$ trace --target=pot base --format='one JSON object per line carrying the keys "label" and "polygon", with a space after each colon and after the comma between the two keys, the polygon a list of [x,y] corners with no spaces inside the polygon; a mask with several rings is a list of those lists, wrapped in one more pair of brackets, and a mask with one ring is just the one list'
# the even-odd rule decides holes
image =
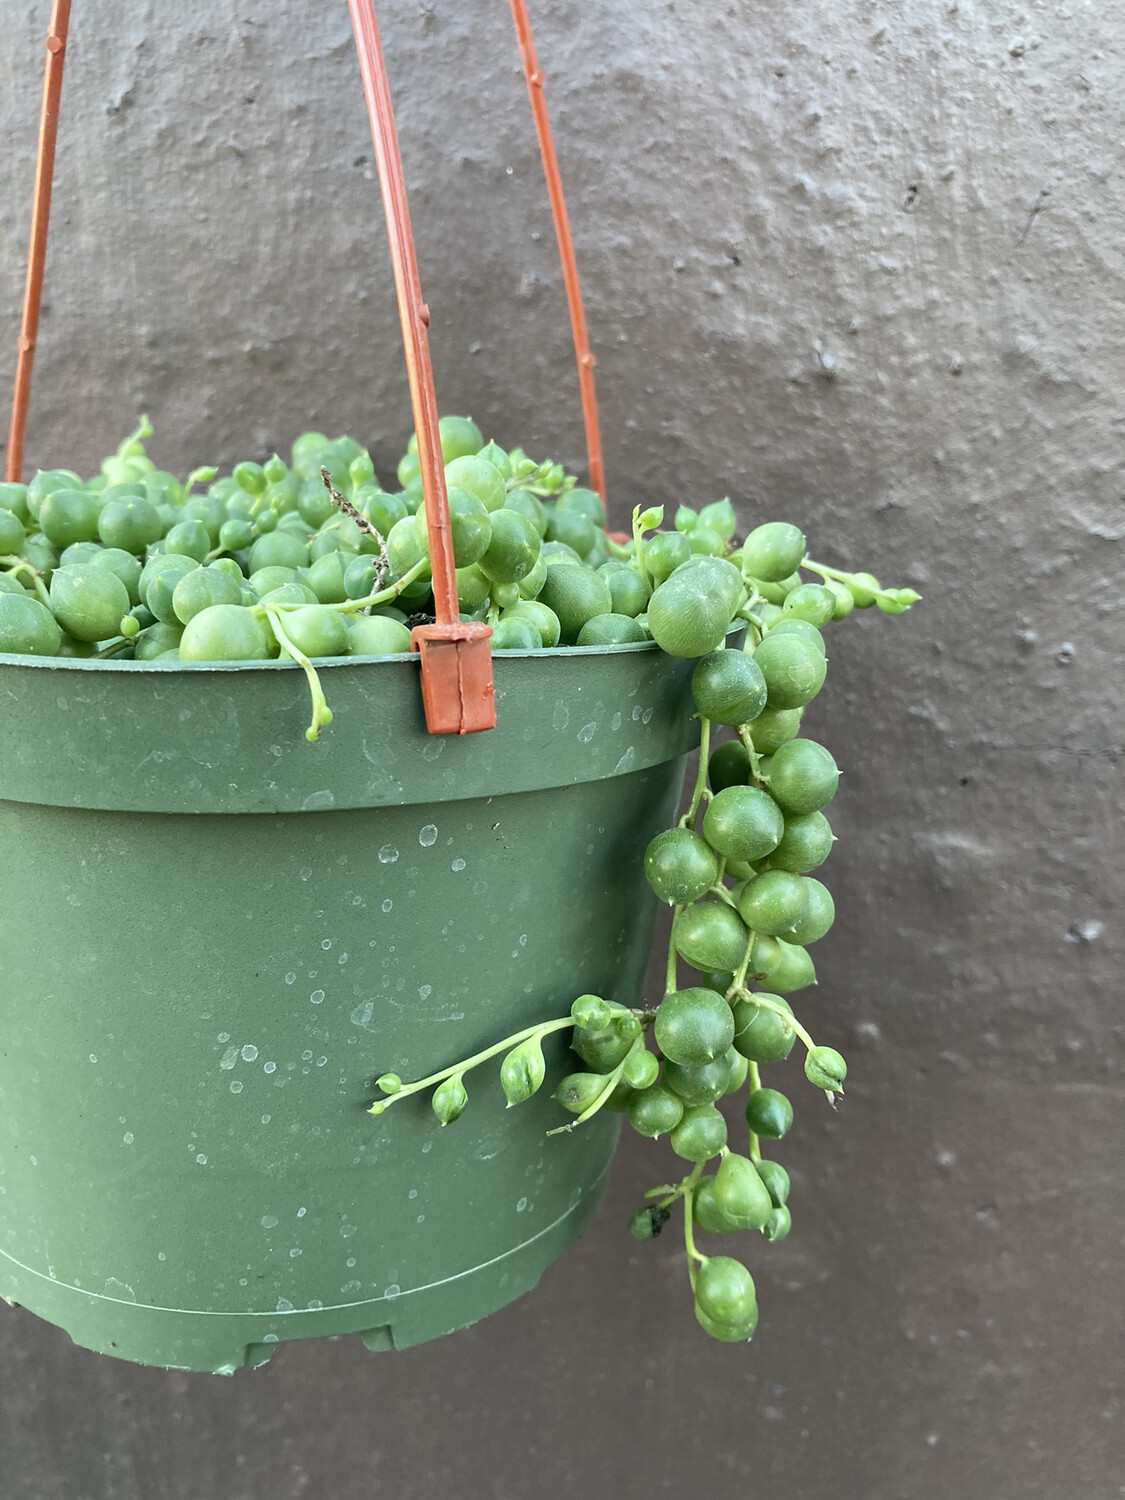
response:
{"label": "pot base", "polygon": [[[152,1367],[226,1375],[266,1365],[281,1342],[359,1334],[366,1348],[374,1352],[401,1350],[436,1339],[476,1323],[533,1290],[547,1268],[590,1227],[601,1205],[618,1131],[616,1120],[601,1130],[605,1164],[594,1182],[574,1190],[575,1201],[559,1218],[521,1244],[488,1261],[456,1273],[440,1281],[365,1300],[317,1309],[228,1313],[152,1307],[67,1286],[15,1261],[1,1251],[9,1295],[2,1299],[64,1329],[75,1344],[93,1351]],[[106,1302],[115,1303],[112,1320],[106,1320]]]}

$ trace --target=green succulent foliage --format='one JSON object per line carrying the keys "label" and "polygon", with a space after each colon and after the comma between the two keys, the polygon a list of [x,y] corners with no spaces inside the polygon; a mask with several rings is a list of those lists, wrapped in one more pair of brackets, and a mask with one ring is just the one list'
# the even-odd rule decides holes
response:
{"label": "green succulent foliage", "polygon": [[[765,521],[737,543],[737,512],[729,499],[634,510],[630,542],[607,535],[605,502],[557,463],[500,446],[466,416],[442,416],[438,428],[448,510],[461,619],[489,625],[493,652],[660,650],[690,662],[691,708],[700,728],[700,756],[687,812],[643,850],[643,873],[655,896],[673,909],[664,994],[652,1005],[635,996],[578,995],[565,1015],[539,1021],[428,1077],[407,1083],[394,1069],[377,1076],[373,1117],[423,1091],[443,1127],[468,1108],[467,1073],[494,1064],[508,1109],[524,1105],[562,1118],[552,1134],[587,1126],[603,1109],[621,1114],[642,1137],[665,1138],[687,1173],[651,1191],[628,1223],[635,1240],[649,1243],[681,1212],[690,1287],[699,1326],[720,1342],[749,1340],[759,1318],[754,1280],[739,1258],[704,1253],[694,1236],[756,1232],[769,1244],[790,1233],[789,1178],[782,1164],[762,1158],[762,1141],[783,1140],[794,1121],[793,1103],[760,1075],[801,1046],[806,1080],[834,1106],[848,1074],[836,1048],[815,1042],[787,999],[817,982],[808,947],[829,932],[835,915],[830,890],[815,876],[836,841],[824,810],[837,793],[841,774],[829,750],[803,732],[805,714],[825,685],[834,627],[859,608],[899,616],[919,600],[916,592],[811,561],[803,532],[790,522]],[[301,433],[289,453],[239,461],[224,475],[208,465],[181,481],[147,457],[151,427],[145,417],[88,482],[70,469],[41,470],[25,484],[0,484],[0,652],[29,656],[100,656],[129,671],[131,664],[289,661],[303,667],[312,703],[310,740],[332,723],[315,662],[405,655],[412,649],[411,625],[432,612],[431,535],[418,444],[413,438],[384,489],[369,451],[351,437]]]}

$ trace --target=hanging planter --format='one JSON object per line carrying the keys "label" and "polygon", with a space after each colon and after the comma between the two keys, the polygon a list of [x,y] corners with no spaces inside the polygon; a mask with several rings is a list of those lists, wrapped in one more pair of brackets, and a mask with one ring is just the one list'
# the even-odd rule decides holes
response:
{"label": "hanging planter", "polygon": [[[637,872],[636,853],[672,816],[690,738],[688,664],[646,647],[509,657],[497,663],[497,728],[489,737],[431,738],[421,717],[415,662],[321,667],[337,719],[315,749],[300,737],[292,672],[270,666],[181,670],[41,659],[0,665],[0,903],[6,914],[5,1094],[4,1295],[65,1328],[78,1344],[152,1365],[225,1372],[266,1359],[275,1341],[359,1331],[371,1348],[404,1347],[472,1323],[525,1291],[592,1219],[616,1138],[618,1118],[604,1115],[573,1137],[546,1137],[556,1111],[546,1091],[523,1111],[506,1111],[498,1082],[479,1090],[480,1108],[448,1134],[423,1102],[377,1121],[367,1115],[377,1065],[423,1074],[561,1008],[585,989],[629,1004],[640,993],[652,935],[653,903]],[[550,1055],[554,1082],[566,1071],[561,1032]]]}
{"label": "hanging planter", "polygon": [[[661,507],[634,513],[632,540],[607,533],[592,367],[558,176],[522,0],[512,1],[562,249],[595,491],[580,490],[561,468],[488,443],[467,418],[438,421],[420,289],[382,58],[370,5],[350,0],[391,242],[417,437],[386,494],[359,444],[306,433],[282,459],[174,479],[145,455],[146,421],[89,482],[64,469],[20,480],[68,5],[55,0],[7,486],[0,486],[0,903],[5,913],[3,1296],[64,1327],[77,1344],[145,1364],[222,1373],[265,1362],[278,1341],[358,1332],[371,1349],[403,1348],[465,1326],[521,1295],[592,1219],[624,1113],[642,1135],[668,1135],[688,1174],[651,1192],[630,1227],[647,1240],[681,1207],[696,1316],[716,1339],[747,1339],[758,1317],[752,1279],[736,1259],[699,1250],[694,1231],[788,1233],[787,1177],[759,1146],[786,1133],[792,1108],[757,1072],[802,1042],[808,1080],[832,1101],[844,1082],[844,1059],[815,1043],[783,997],[814,981],[807,949],[832,923],[831,897],[809,874],[828,855],[835,762],[797,730],[825,675],[822,628],[858,606],[901,614],[918,596],[812,562],[797,527],[768,523],[736,545],[730,501],[679,512],[666,532]],[[641,1003],[655,915],[652,891],[676,908],[663,1003]],[[716,1100],[747,1087],[748,1154],[731,1148]],[[672,830],[688,751],[702,752],[690,807]],[[300,667],[312,702],[303,730]],[[736,734],[715,749],[711,725]],[[680,990],[679,963],[698,971]]]}

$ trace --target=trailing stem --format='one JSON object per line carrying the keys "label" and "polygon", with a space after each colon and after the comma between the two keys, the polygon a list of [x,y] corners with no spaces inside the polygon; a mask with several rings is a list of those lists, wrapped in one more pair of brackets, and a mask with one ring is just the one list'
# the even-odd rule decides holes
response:
{"label": "trailing stem", "polygon": [[622,1079],[625,1066],[625,1059],[614,1070],[605,1076],[605,1085],[591,1105],[572,1121],[548,1131],[549,1136],[572,1132],[576,1128],[587,1121],[607,1103],[613,1092]]}
{"label": "trailing stem", "polygon": [[665,993],[669,993],[675,990],[677,986],[677,974],[678,956],[674,941],[674,930],[675,920],[683,910],[683,906],[679,906],[674,909],[673,918],[673,932],[670,936],[669,941],[666,964]]}
{"label": "trailing stem", "polygon": [[[758,1135],[751,1128],[749,1134],[748,1155],[751,1161],[756,1163],[761,1160],[760,1144]],[[750,1062],[748,1069],[748,1081],[749,1091],[752,1093],[761,1087],[761,1081],[759,1068],[757,1062]]]}
{"label": "trailing stem", "polygon": [[377,1101],[368,1112],[374,1115],[380,1115],[395,1102],[432,1087],[455,1075],[462,1074],[519,1044],[537,1035],[543,1037],[553,1032],[574,1026],[573,1017],[568,1016],[526,1028],[485,1049],[470,1057],[424,1078],[408,1084],[397,1083],[387,1098]]}
{"label": "trailing stem", "polygon": [[768,782],[768,778],[763,777],[760,767],[760,758],[754,746],[749,725],[740,725],[737,731],[740,740],[747,752],[749,758],[752,778],[755,782],[762,783]]}
{"label": "trailing stem", "polygon": [[312,702],[312,716],[310,724],[306,731],[306,738],[314,742],[318,737],[320,729],[332,722],[332,713],[326,702],[319,676],[308,657],[294,643],[287,634],[282,624],[277,606],[271,603],[262,607],[281,649],[302,667],[309,685]]}
{"label": "trailing stem", "polygon": [[25,559],[13,555],[0,557],[0,565],[4,566],[9,576],[14,577],[22,573],[30,578],[36,596],[45,606],[50,607],[50,595],[43,581],[42,572],[35,567]]}
{"label": "trailing stem", "polygon": [[695,1190],[703,1171],[703,1163],[697,1163],[682,1185],[682,1191],[684,1210],[684,1236],[690,1284],[694,1293],[696,1284],[696,1266],[706,1264],[709,1258],[697,1249],[694,1240],[694,1218],[693,1211]]}
{"label": "trailing stem", "polygon": [[695,823],[701,803],[710,799],[711,794],[707,786],[707,780],[710,745],[711,723],[709,719],[700,717],[700,743],[699,758],[695,783],[689,808],[680,820],[680,827],[694,828]]}
{"label": "trailing stem", "polygon": [[726,992],[725,997],[729,1002],[740,995],[748,994],[744,987],[746,974],[752,959],[752,951],[756,936],[754,931],[750,929],[744,955],[738,969],[734,973],[732,983]]}
{"label": "trailing stem", "polygon": [[752,993],[742,987],[735,992],[741,997],[781,1017],[802,1041],[808,1051],[812,1052],[816,1045],[808,1032],[792,1013],[766,995],[758,993]]}

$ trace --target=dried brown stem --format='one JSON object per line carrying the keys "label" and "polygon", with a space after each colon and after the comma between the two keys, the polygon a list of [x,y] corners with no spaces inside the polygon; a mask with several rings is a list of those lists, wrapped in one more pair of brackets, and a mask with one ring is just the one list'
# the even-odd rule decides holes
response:
{"label": "dried brown stem", "polygon": [[372,592],[378,593],[383,587],[389,567],[389,560],[384,539],[376,527],[348,500],[333,486],[330,473],[324,465],[320,469],[321,478],[333,502],[339,510],[348,516],[361,530],[375,538],[379,546],[379,554]]}

